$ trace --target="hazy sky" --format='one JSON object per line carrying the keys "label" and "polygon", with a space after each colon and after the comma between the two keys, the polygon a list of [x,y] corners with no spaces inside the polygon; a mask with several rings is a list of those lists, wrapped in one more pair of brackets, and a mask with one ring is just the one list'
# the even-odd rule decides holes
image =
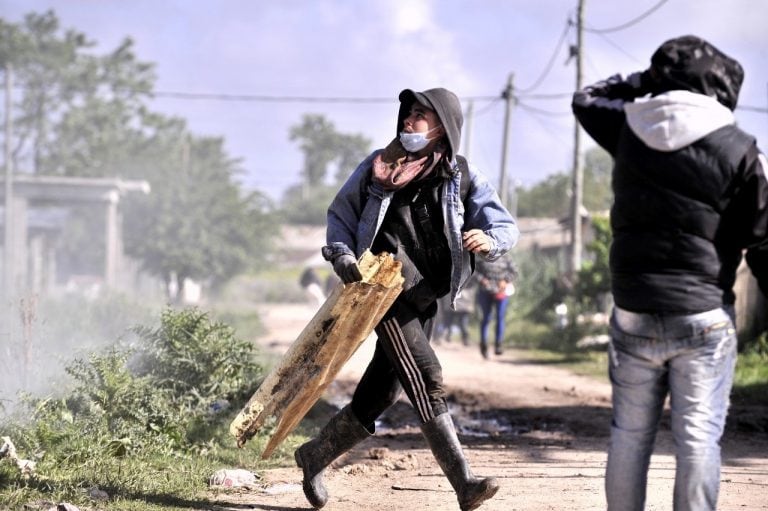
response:
{"label": "hazy sky", "polygon": [[[18,23],[26,13],[55,10],[64,27],[77,29],[99,44],[98,53],[114,49],[125,36],[134,39],[139,60],[156,63],[158,97],[151,102],[153,110],[186,118],[195,135],[224,136],[229,156],[242,159],[243,184],[279,198],[286,187],[298,182],[303,161],[297,145],[288,140],[288,131],[306,113],[324,114],[343,133],[360,133],[372,139],[374,148],[384,146],[395,134],[396,96],[404,88],[424,89],[440,86],[456,91],[466,108],[472,101],[471,134],[460,149],[496,183],[501,163],[505,102],[499,99],[511,73],[519,100],[512,111],[508,177],[528,186],[556,172],[571,171],[574,121],[570,111],[570,96],[575,86],[575,62],[568,59],[568,46],[576,42],[575,18],[576,0],[61,0],[0,0],[0,18]],[[700,35],[741,62],[747,72],[736,116],[741,126],[757,136],[762,150],[768,150],[768,0],[586,0],[584,79],[585,85],[616,72],[627,73],[647,67],[651,53],[666,39],[687,34]],[[595,144],[584,134],[585,149]],[[175,97],[172,92],[204,97]],[[351,101],[326,101],[322,98],[345,98]]]}

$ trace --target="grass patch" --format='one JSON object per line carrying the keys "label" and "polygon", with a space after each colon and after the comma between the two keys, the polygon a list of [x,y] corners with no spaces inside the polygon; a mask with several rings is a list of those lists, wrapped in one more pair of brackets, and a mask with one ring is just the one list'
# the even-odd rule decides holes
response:
{"label": "grass patch", "polygon": [[732,400],[736,403],[743,404],[747,403],[768,406],[768,357],[764,354],[752,351],[740,354],[737,360],[736,370],[732,395]]}
{"label": "grass patch", "polygon": [[[608,358],[606,350],[580,350],[573,348],[561,349],[550,349],[551,346],[563,346],[558,337],[562,334],[543,324],[518,320],[507,326],[509,333],[507,337],[508,344],[517,349],[523,350],[526,356],[536,363],[556,365],[569,370],[576,374],[587,376],[603,381],[608,381]],[[768,406],[768,356],[760,349],[749,349],[738,355],[733,385],[732,398],[735,403]]]}
{"label": "grass patch", "polygon": [[265,333],[265,329],[262,320],[255,307],[243,310],[235,310],[231,309],[223,310],[215,310],[211,312],[211,318],[231,326],[236,336],[242,339],[254,339]]}
{"label": "grass patch", "polygon": [[[14,463],[0,462],[0,509],[20,509],[41,502],[67,502],[82,507],[109,510],[210,509],[217,493],[208,487],[208,477],[221,468],[245,468],[257,474],[267,468],[292,464],[292,452],[304,438],[298,435],[289,437],[268,461],[259,458],[269,436],[268,428],[239,450],[227,427],[259,383],[265,369],[252,343],[235,338],[233,329],[198,310],[164,311],[158,328],[135,328],[137,338],[128,346],[115,345],[71,362],[66,369],[70,383],[45,397],[26,395],[14,412],[0,423],[0,436],[10,437],[20,458],[35,461],[37,470],[31,477],[23,477]],[[94,498],[103,492],[109,497],[104,501]]]}
{"label": "grass patch", "polygon": [[[26,505],[37,501],[67,502],[80,506],[98,505],[99,509],[121,511],[140,511],[178,509],[209,509],[217,494],[225,494],[228,490],[212,490],[208,485],[208,479],[216,471],[223,468],[245,468],[257,474],[264,469],[292,464],[292,453],[302,439],[297,436],[289,437],[269,460],[261,460],[260,453],[266,442],[262,439],[255,439],[242,450],[234,446],[234,439],[221,437],[222,444],[209,451],[189,455],[144,453],[127,457],[115,457],[103,451],[77,463],[39,462],[37,469],[38,476],[27,480],[21,479],[10,464],[0,464],[0,486],[3,490],[0,499],[0,509],[22,509]],[[94,487],[108,494],[107,502],[94,499],[91,492]]]}

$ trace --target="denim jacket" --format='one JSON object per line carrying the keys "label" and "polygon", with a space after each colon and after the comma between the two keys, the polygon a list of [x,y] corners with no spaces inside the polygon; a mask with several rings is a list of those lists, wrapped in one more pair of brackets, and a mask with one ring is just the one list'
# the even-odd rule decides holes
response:
{"label": "denim jacket", "polygon": [[[451,165],[456,170],[443,188],[442,197],[444,223],[451,253],[452,266],[451,283],[451,304],[455,303],[456,297],[473,270],[469,251],[463,249],[462,232],[480,228],[490,239],[491,249],[484,257],[490,261],[498,259],[515,245],[519,236],[519,231],[514,219],[502,204],[496,192],[486,178],[470,164],[469,168],[470,186],[464,203],[460,197],[460,173],[455,158]],[[359,258],[366,249],[370,248],[386,214],[394,192],[384,190],[369,179],[373,160],[382,150],[376,150],[359,165],[339,191],[328,209],[326,238],[327,246],[323,248],[323,256],[331,261],[340,254],[349,254]]]}

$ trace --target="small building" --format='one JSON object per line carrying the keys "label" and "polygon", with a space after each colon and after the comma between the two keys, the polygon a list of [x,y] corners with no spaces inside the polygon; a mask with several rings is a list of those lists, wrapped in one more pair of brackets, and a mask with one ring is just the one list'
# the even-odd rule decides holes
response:
{"label": "small building", "polygon": [[114,178],[86,178],[28,175],[14,175],[10,193],[10,210],[5,202],[8,189],[2,198],[2,246],[3,290],[5,296],[13,296],[22,291],[45,295],[55,283],[55,242],[68,215],[67,210],[75,205],[86,203],[100,205],[105,219],[105,260],[102,284],[107,287],[116,287],[118,275],[124,268],[120,199],[130,193],[150,193],[150,187],[147,181],[130,181]]}

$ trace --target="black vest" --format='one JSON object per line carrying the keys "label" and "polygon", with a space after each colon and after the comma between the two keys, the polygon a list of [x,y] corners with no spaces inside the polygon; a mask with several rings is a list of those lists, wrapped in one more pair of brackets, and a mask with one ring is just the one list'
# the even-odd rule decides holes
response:
{"label": "black vest", "polygon": [[625,125],[619,140],[613,174],[614,204],[611,211],[613,238],[610,257],[612,285],[615,302],[619,307],[636,312],[659,313],[695,313],[734,303],[732,288],[737,267],[741,259],[741,247],[729,233],[729,220],[723,216],[730,205],[730,200],[739,185],[739,167],[754,139],[735,126],[723,127],[692,144],[676,151],[663,152],[650,149]]}
{"label": "black vest", "polygon": [[415,286],[428,284],[436,298],[445,294],[450,289],[451,257],[447,239],[444,233],[444,223],[441,201],[441,193],[445,177],[435,176],[421,181],[413,182],[395,193],[372,247],[374,253],[386,251],[391,253],[403,263],[404,293]]}

